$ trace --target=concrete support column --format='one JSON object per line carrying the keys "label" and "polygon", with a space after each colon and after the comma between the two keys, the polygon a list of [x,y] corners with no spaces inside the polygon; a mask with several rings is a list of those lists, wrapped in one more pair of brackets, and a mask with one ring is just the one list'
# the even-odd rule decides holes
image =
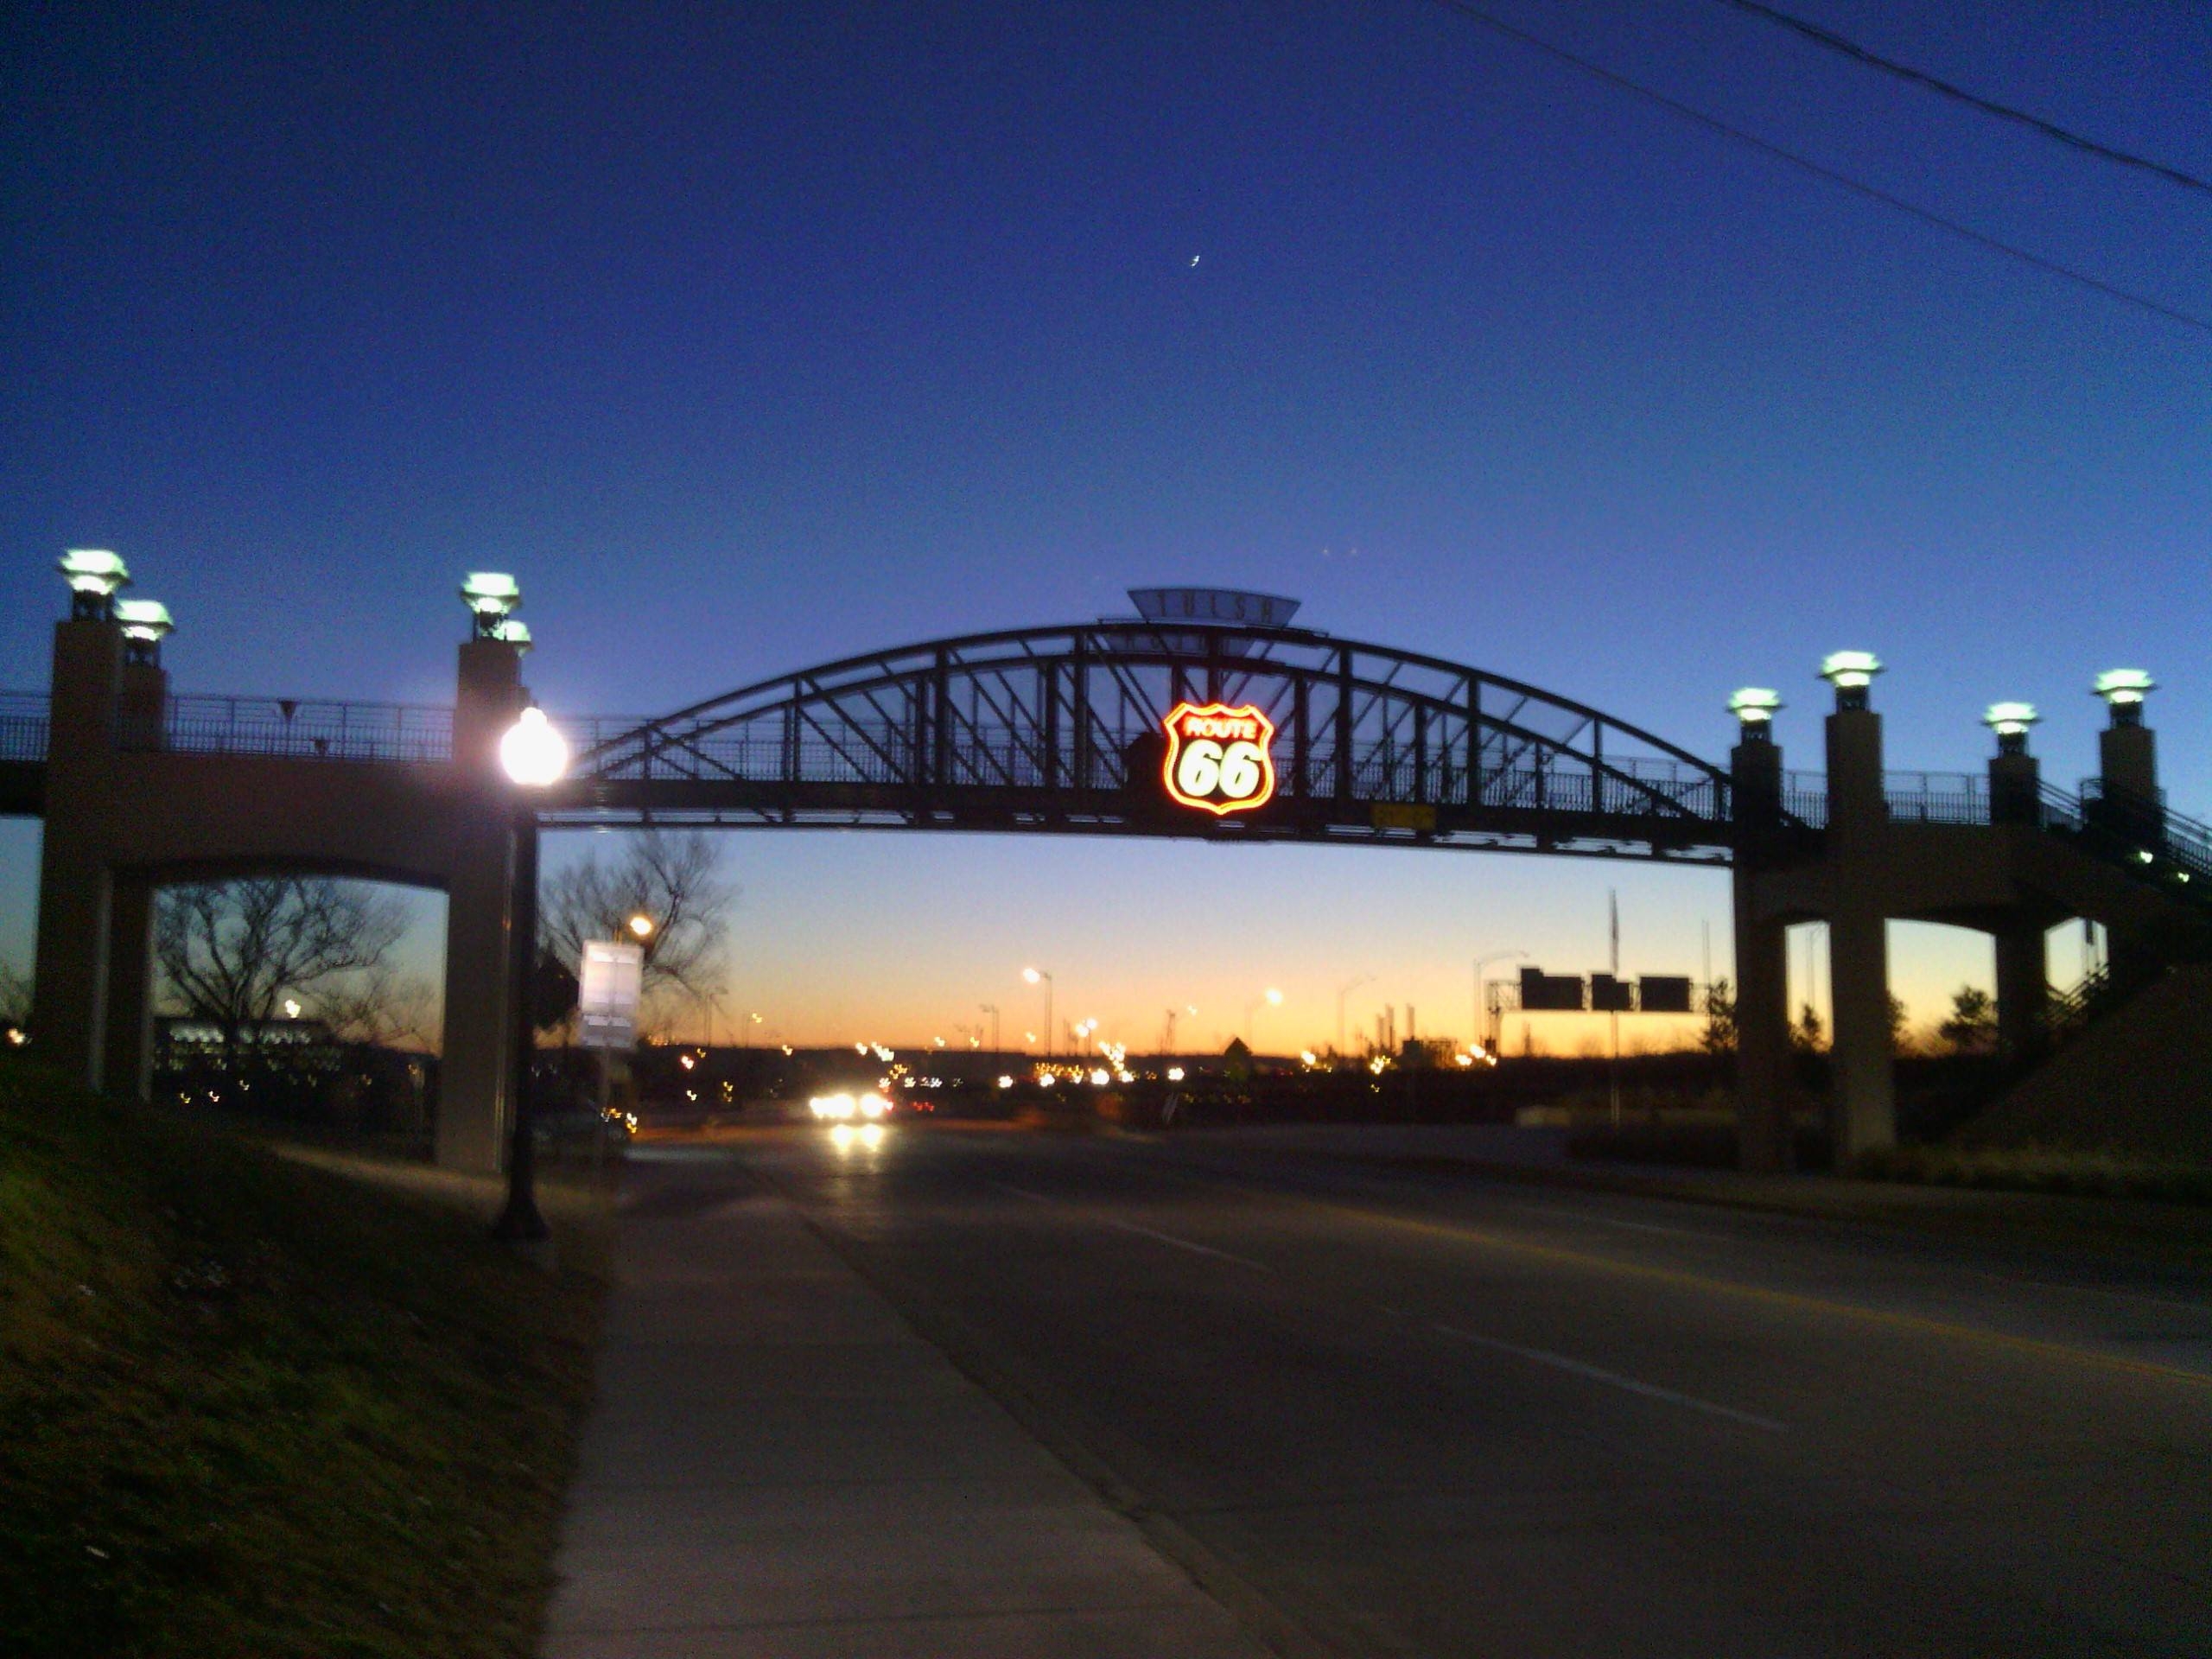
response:
{"label": "concrete support column", "polygon": [[1780,923],[1761,918],[1758,903],[1758,877],[1769,855],[1779,823],[1783,763],[1780,747],[1770,741],[1771,702],[1755,705],[1758,717],[1744,721],[1742,739],[1732,753],[1732,806],[1736,831],[1732,885],[1738,1120],[1740,1164],[1748,1170],[1777,1173],[1792,1163],[1785,930]]}
{"label": "concrete support column", "polygon": [[73,1082],[94,1090],[102,1087],[111,922],[108,840],[111,760],[124,654],[121,629],[105,617],[78,616],[56,625],[52,663],[49,748],[41,856],[31,1031],[38,1054]]}
{"label": "concrete support column", "polygon": [[[1994,931],[1999,1052],[2009,1064],[2022,1064],[2037,1058],[2047,1046],[2049,989],[2043,917],[2028,913],[2008,918]],[[1997,726],[2000,750],[1989,762],[1991,816],[1993,823],[2032,826],[2039,822],[2041,783],[2037,760],[2027,752],[2027,727],[2033,722],[2033,710],[2018,705],[1992,710],[1993,716],[2012,713],[2016,718]]]}
{"label": "concrete support column", "polygon": [[1775,1173],[1789,1169],[1793,1162],[1785,927],[1760,918],[1756,912],[1756,874],[1739,868],[1734,874],[1734,950],[1736,970],[1737,1087],[1740,1164],[1748,1170]]}
{"label": "concrete support column", "polygon": [[435,1152],[439,1166],[476,1173],[493,1173],[501,1168],[512,1122],[512,1037],[511,912],[513,844],[510,791],[498,760],[498,744],[523,707],[519,650],[505,641],[474,638],[460,647],[453,757],[465,801],[448,881],[444,1027]]}
{"label": "concrete support column", "polygon": [[[2139,849],[2156,854],[2164,851],[2164,829],[2159,791],[2154,730],[2144,723],[2144,700],[2153,685],[2148,675],[2119,671],[2099,677],[2097,690],[2107,702],[2109,720],[2099,740],[2101,798],[2086,817],[2119,851]],[[2159,953],[2145,950],[2138,938],[2116,930],[2108,938],[2108,965],[2117,982],[2137,982],[2154,976],[2163,965]]]}
{"label": "concrete support column", "polygon": [[2038,920],[2030,918],[2008,923],[1994,934],[1999,1050],[2008,1063],[2025,1063],[2038,1058],[2048,1044],[2049,995],[2044,931]]}
{"label": "concrete support column", "polygon": [[1866,707],[1863,695],[1842,705],[1827,719],[1830,918],[1830,978],[1833,1010],[1836,1166],[1842,1170],[1859,1154],[1895,1144],[1895,1096],[1886,958],[1886,919],[1879,899],[1879,874],[1888,824],[1879,716]]}
{"label": "concrete support column", "polygon": [[107,961],[103,1081],[105,1090],[143,1101],[149,1097],[153,1047],[153,931],[156,888],[152,880],[140,874],[118,874],[111,883],[110,939]]}

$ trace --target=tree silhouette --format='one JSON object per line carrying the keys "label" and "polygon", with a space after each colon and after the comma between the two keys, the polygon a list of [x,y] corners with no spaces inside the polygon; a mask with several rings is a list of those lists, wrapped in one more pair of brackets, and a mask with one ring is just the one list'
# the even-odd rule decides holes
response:
{"label": "tree silhouette", "polygon": [[165,1001],[185,1014],[216,1025],[226,1050],[235,1050],[244,1028],[275,1020],[286,997],[297,999],[305,1011],[339,1027],[361,1018],[363,994],[391,988],[387,957],[406,926],[404,912],[397,901],[361,884],[324,878],[279,877],[180,885],[160,892],[156,906],[154,952]]}

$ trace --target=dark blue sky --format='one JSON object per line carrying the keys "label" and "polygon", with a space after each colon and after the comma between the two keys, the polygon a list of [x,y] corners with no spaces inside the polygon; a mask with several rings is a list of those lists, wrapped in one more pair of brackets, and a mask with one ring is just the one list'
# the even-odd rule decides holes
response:
{"label": "dark blue sky", "polygon": [[[1332,3],[14,9],[2,24],[9,244],[0,327],[0,642],[15,685],[41,682],[64,545],[114,546],[181,623],[166,654],[180,689],[445,700],[464,568],[513,569],[540,644],[531,677],[556,710],[649,713],[823,658],[940,633],[1102,613],[1135,582],[1212,581],[1302,595],[1313,626],[1436,652],[1552,687],[1716,756],[1732,736],[1720,700],[1745,680],[1783,687],[1791,758],[1817,763],[1820,655],[1843,645],[1880,651],[1893,766],[1978,768],[1987,701],[2037,701],[2048,769],[2068,784],[2093,767],[2096,670],[2147,666],[2175,803],[2212,809],[2212,668],[2204,652],[2212,477],[2212,339],[1992,254],[1723,139],[1421,0]],[[2212,314],[2212,199],[2091,159],[1830,55],[1716,0],[1497,4],[1497,16],[1827,166],[2181,309]],[[1002,968],[1043,925],[1132,1021],[1155,1002],[1164,911],[1121,937],[1116,896],[1153,887],[1175,849],[853,838],[734,840],[753,1002],[779,995],[822,1019],[922,1020],[920,980],[978,979],[956,1000],[1019,1000]],[[1668,970],[1696,969],[1696,919],[1722,915],[1721,883],[1554,863],[1283,853],[1222,869],[1293,928],[1218,924],[1204,971],[1216,1004],[1288,976],[1322,1036],[1339,979],[1375,971],[1395,1000],[1459,1001],[1473,951],[1518,944],[1578,968],[1601,963],[1606,884]],[[2198,175],[2212,175],[2212,13],[2178,4],[1885,5],[1793,0],[1799,13],[1930,72]],[[875,959],[876,921],[961,891],[982,870],[1014,898],[955,972]],[[837,950],[776,954],[826,893]]]}

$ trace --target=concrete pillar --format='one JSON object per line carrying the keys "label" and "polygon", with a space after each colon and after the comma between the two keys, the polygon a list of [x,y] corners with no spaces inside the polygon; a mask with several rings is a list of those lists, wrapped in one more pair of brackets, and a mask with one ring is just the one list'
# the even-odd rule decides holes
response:
{"label": "concrete pillar", "polygon": [[[2030,913],[2006,918],[1994,930],[1999,1052],[2008,1063],[2022,1064],[2037,1058],[2047,1046],[2049,991],[2043,918]],[[2000,750],[1988,764],[1992,823],[2033,826],[2040,821],[2040,779],[2038,761],[2027,752],[2025,728],[1999,735]]]}
{"label": "concrete pillar", "polygon": [[1739,1161],[1748,1170],[1772,1173],[1788,1169],[1792,1162],[1785,928],[1758,914],[1757,884],[1779,815],[1783,762],[1763,721],[1747,723],[1732,757],[1732,809],[1737,831],[1732,881]]}
{"label": "concrete pillar", "polygon": [[111,881],[103,1082],[105,1091],[143,1101],[149,1098],[153,1047],[153,931],[156,888],[152,880],[142,874],[121,874]]}
{"label": "concrete pillar", "polygon": [[1840,1171],[1860,1154],[1895,1144],[1895,1097],[1886,960],[1886,920],[1879,898],[1879,876],[1888,826],[1880,718],[1858,697],[1839,694],[1839,709],[1827,719],[1830,962],[1835,1103],[1835,1160]]}
{"label": "concrete pillar", "polygon": [[2139,704],[2114,704],[2111,723],[2100,733],[2101,780],[2107,796],[2122,795],[2145,802],[2156,802],[2159,797],[2154,731],[2141,722]]}
{"label": "concrete pillar", "polygon": [[448,892],[444,1025],[435,1155],[441,1167],[478,1173],[495,1173],[502,1165],[512,1111],[511,918],[513,842],[511,794],[498,760],[498,742],[521,709],[520,651],[504,641],[474,639],[461,645],[454,725],[454,758],[462,805]]}
{"label": "concrete pillar", "polygon": [[74,617],[56,626],[52,664],[50,722],[31,1032],[39,1055],[73,1082],[94,1090],[102,1086],[111,921],[107,826],[111,821],[110,770],[124,645],[119,626],[103,617]]}
{"label": "concrete pillar", "polygon": [[2154,731],[2142,723],[2142,702],[2113,702],[2109,725],[2099,734],[2101,799],[2092,819],[2114,836],[2153,852],[2162,850],[2164,841],[2163,813],[2158,785]]}

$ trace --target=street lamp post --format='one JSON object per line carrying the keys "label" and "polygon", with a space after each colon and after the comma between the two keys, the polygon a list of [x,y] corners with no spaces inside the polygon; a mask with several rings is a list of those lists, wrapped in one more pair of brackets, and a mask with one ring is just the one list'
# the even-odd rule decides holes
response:
{"label": "street lamp post", "polygon": [[499,760],[513,785],[511,800],[514,849],[510,914],[512,1130],[506,1202],[493,1229],[495,1239],[525,1244],[543,1242],[550,1234],[535,1198],[535,1136],[529,1098],[534,1032],[531,1007],[537,920],[537,830],[534,792],[556,781],[566,770],[569,747],[539,709],[531,704],[500,741]]}
{"label": "street lamp post", "polygon": [[1346,1000],[1351,991],[1372,982],[1373,975],[1362,975],[1346,982],[1338,988],[1337,995],[1337,1052],[1340,1058],[1345,1052],[1346,1039],[1345,1017]]}
{"label": "street lamp post", "polygon": [[1024,980],[1033,986],[1041,982],[1045,986],[1047,1001],[1047,1014],[1045,1028],[1047,1061],[1052,1058],[1055,1052],[1055,1032],[1053,1020],[1053,977],[1051,973],[1032,966],[1021,970]]}
{"label": "street lamp post", "polygon": [[1262,995],[1247,1005],[1245,1012],[1245,1039],[1249,1048],[1255,1045],[1255,1014],[1262,1006],[1281,1006],[1284,999],[1281,989],[1270,987],[1264,990]]}
{"label": "street lamp post", "polygon": [[991,1054],[993,1065],[996,1065],[1001,1050],[1001,1012],[996,1004],[981,1004],[978,1011],[988,1015],[991,1022]]}
{"label": "street lamp post", "polygon": [[1474,1039],[1478,1043],[1484,1042],[1487,1028],[1483,1018],[1484,969],[1491,963],[1525,957],[1527,953],[1520,949],[1491,954],[1476,959],[1473,964],[1473,1017]]}

